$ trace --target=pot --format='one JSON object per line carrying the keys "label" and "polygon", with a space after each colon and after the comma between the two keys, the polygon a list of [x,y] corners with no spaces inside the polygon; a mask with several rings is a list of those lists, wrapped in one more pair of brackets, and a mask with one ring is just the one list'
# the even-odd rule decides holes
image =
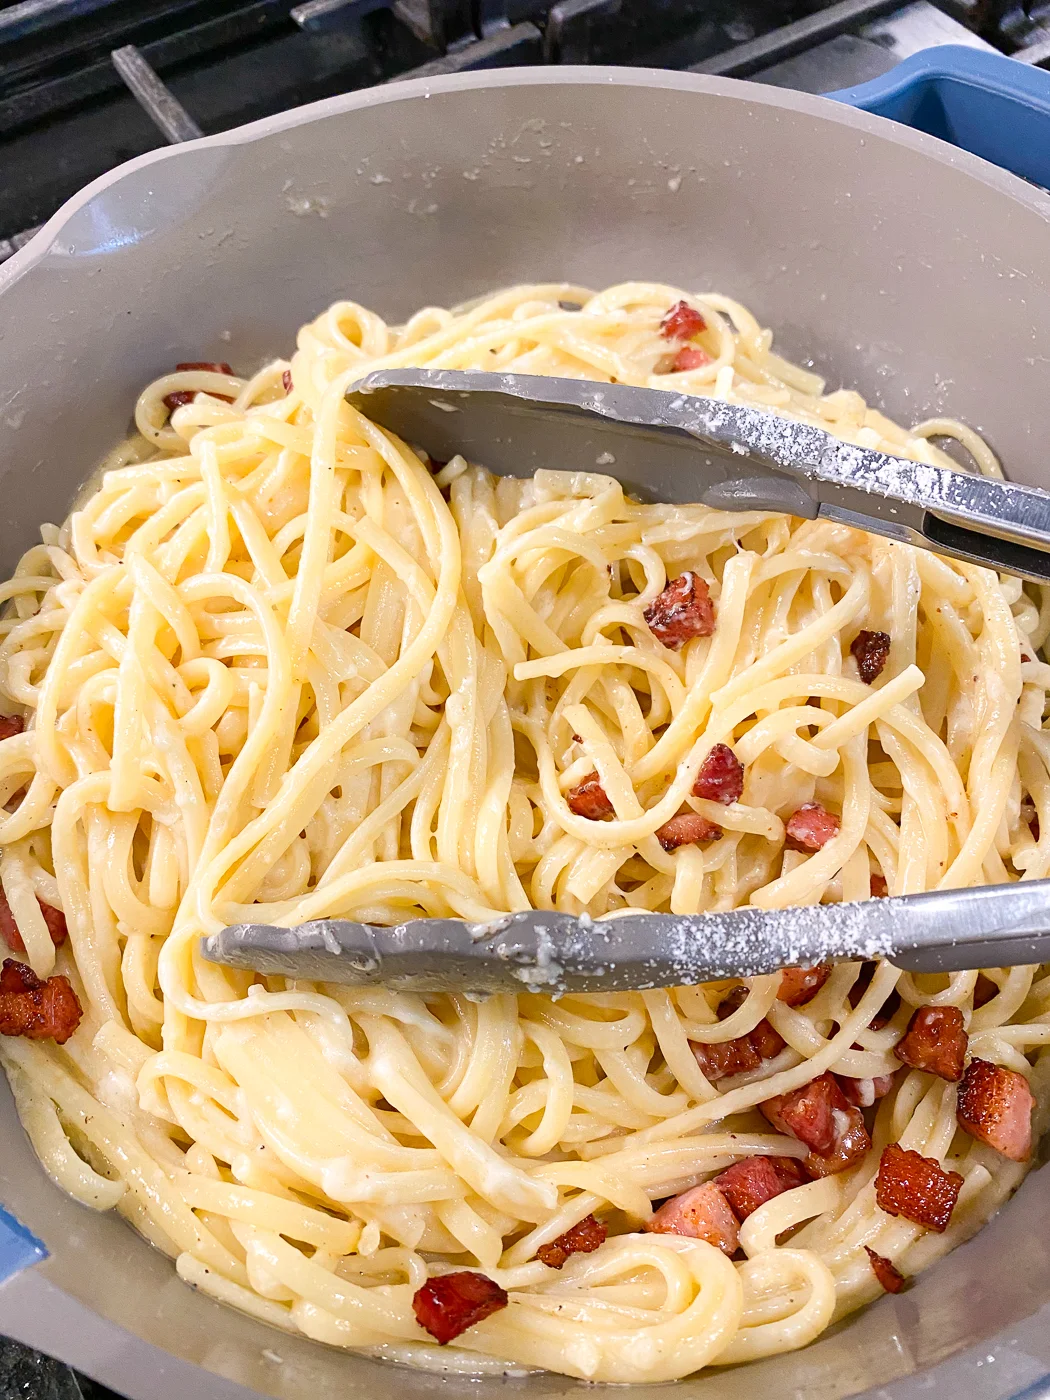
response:
{"label": "pot", "polygon": [[[729,80],[630,69],[556,68],[490,72],[400,83],[328,100],[215,137],[141,157],[87,188],[0,270],[0,467],[6,507],[0,530],[0,566],[8,572],[43,520],[62,520],[79,485],[124,432],[139,388],[178,360],[220,356],[244,370],[291,348],[296,328],[339,296],[350,296],[395,321],[428,301],[448,305],[514,281],[565,279],[596,286],[639,277],[741,297],[776,334],[778,348],[908,423],[934,414],[960,416],[986,435],[1015,480],[1050,486],[1045,446],[1050,440],[1050,196],[933,137],[824,99]],[[0,1198],[48,1254],[0,1288],[0,1330],[63,1358],[133,1400],[213,1400],[424,1397],[577,1396],[579,1384],[553,1375],[480,1382],[399,1369],[282,1334],[189,1291],[165,1260],[114,1216],[98,1216],[57,1192],[38,1165],[3,1089]],[[1037,1168],[1005,1210],[969,1243],[926,1272],[906,1294],[885,1298],[803,1351],[680,1383],[682,1400],[729,1400],[770,1393],[834,1400],[868,1390],[884,1398],[1042,1396],[1050,1368],[1050,1186]],[[40,1257],[33,1239],[20,1235],[10,1266]]]}

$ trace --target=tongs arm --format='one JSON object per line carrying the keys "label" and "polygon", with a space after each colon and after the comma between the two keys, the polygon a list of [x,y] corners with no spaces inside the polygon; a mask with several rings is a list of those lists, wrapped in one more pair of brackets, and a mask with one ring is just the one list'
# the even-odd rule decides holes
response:
{"label": "tongs arm", "polygon": [[482,995],[496,991],[551,993],[634,990],[768,974],[783,968],[883,957],[912,972],[936,972],[1050,962],[1050,881],[1046,880],[770,911],[753,908],[690,916],[638,912],[597,920],[544,910],[510,914],[483,926],[445,918],[418,919],[390,928],[345,920],[319,920],[293,928],[248,924],[226,929],[204,940],[204,956],[219,963],[312,980],[363,984],[380,983],[413,990],[455,990]]}
{"label": "tongs arm", "polygon": [[821,515],[1038,582],[1050,582],[1050,494],[1011,482],[892,456],[843,442],[814,426],[747,406],[646,387],[492,372],[403,369],[375,371],[347,391],[348,401],[378,423],[444,461],[459,453],[501,475],[530,476],[543,467],[612,475],[641,499],[701,504],[729,510],[773,510],[807,518]]}

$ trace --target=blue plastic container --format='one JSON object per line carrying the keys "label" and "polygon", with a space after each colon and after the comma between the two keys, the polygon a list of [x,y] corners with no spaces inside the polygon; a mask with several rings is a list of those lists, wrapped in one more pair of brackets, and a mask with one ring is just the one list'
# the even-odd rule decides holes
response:
{"label": "blue plastic container", "polygon": [[947,45],[924,50],[873,81],[826,95],[833,99],[920,130],[955,145],[1044,188],[1050,187],[1050,73],[996,53],[960,45]]}

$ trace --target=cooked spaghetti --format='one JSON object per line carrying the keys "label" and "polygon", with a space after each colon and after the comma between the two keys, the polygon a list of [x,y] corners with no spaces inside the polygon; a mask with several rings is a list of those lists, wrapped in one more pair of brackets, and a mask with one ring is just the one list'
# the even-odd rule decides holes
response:
{"label": "cooked spaghetti", "polygon": [[566,285],[517,287],[456,311],[426,308],[398,329],[344,301],[301,330],[296,353],[244,380],[217,363],[180,367],[143,390],[133,440],[117,451],[63,527],[46,526],[1,592],[0,925],[12,950],[0,987],[0,1052],[32,1142],[53,1181],[87,1205],[119,1211],[197,1287],[272,1324],[345,1348],[468,1373],[535,1366],[603,1382],[654,1382],[795,1348],[970,1236],[1019,1184],[1044,1117],[1050,976],[1034,966],[917,977],[869,963],[634,994],[470,998],[310,984],[228,970],[201,959],[200,936],[244,920],[290,925],[330,915],[390,924],[424,913],[481,921],[531,906],[610,916],[631,908],[688,912],[846,900],[1044,876],[1050,871],[1050,737],[1044,729],[1050,602],[1018,581],[830,523],[632,501],[607,475],[542,470],[530,481],[498,480],[461,459],[434,464],[347,407],[344,388],[369,369],[406,365],[513,370],[676,388],[802,418],[854,443],[941,463],[940,439],[988,474],[999,466],[977,434],[944,419],[905,429],[771,351],[771,333],[729,298],[637,282],[597,293]]}

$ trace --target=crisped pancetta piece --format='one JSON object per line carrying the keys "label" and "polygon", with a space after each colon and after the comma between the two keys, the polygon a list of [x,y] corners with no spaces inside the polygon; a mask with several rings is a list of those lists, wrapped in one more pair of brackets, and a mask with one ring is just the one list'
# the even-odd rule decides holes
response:
{"label": "crisped pancetta piece", "polygon": [[713,1180],[688,1190],[666,1201],[645,1224],[645,1229],[652,1232],[677,1234],[704,1240],[731,1256],[735,1253],[739,1242],[738,1221],[726,1197]]}
{"label": "crisped pancetta piece", "polygon": [[607,1233],[606,1224],[590,1214],[552,1241],[538,1248],[536,1257],[547,1266],[560,1269],[573,1253],[591,1253],[605,1241]]}
{"label": "crisped pancetta piece", "polygon": [[63,975],[54,975],[43,981],[26,965],[7,958],[0,973],[0,1035],[38,1040],[50,1039],[63,1045],[78,1028],[83,1014],[80,1002],[68,978]]}
{"label": "crisped pancetta piece", "polygon": [[798,1089],[760,1104],[761,1111],[777,1129],[801,1140],[811,1151],[805,1162],[807,1171],[814,1175],[824,1176],[848,1170],[864,1157],[872,1144],[860,1110],[850,1105],[833,1074],[826,1072]]}
{"label": "crisped pancetta piece", "polygon": [[465,1270],[441,1275],[430,1279],[417,1290],[412,1299],[413,1310],[419,1324],[441,1345],[449,1343],[472,1326],[507,1306],[509,1300],[505,1290],[485,1275],[474,1271]]}
{"label": "crisped pancetta piece", "polygon": [[725,805],[730,805],[740,800],[743,791],[744,779],[743,766],[730,746],[724,743],[715,743],[704,759],[694,782],[692,792],[696,797]]}
{"label": "crisped pancetta piece", "polygon": [[871,1107],[880,1099],[890,1093],[896,1080],[893,1074],[869,1078],[855,1078],[836,1073],[839,1085],[844,1095],[851,1104],[860,1108]]}
{"label": "crisped pancetta piece", "polygon": [[789,818],[786,824],[787,843],[797,849],[812,852],[818,851],[839,833],[841,824],[838,816],[829,812],[819,803],[812,802],[801,805]]}
{"label": "crisped pancetta piece", "polygon": [[[707,1043],[690,1042],[698,1063],[706,1078],[713,1083],[730,1076],[758,1069],[764,1061],[775,1058],[784,1047],[784,1042],[768,1020],[763,1018],[751,1032],[728,1041]],[[747,987],[740,986],[734,989],[723,999],[718,1008],[719,1018],[724,1020],[742,1005],[748,994]]]}
{"label": "crisped pancetta piece", "polygon": [[790,1006],[797,1006],[807,1003],[818,993],[830,976],[832,969],[830,964],[822,964],[809,968],[788,968],[781,973],[781,982],[778,992],[778,999]]}
{"label": "crisped pancetta piece", "polygon": [[670,582],[663,590],[644,610],[644,617],[652,633],[664,646],[677,651],[690,639],[710,635],[715,628],[715,613],[707,582],[693,571],[686,571]]}
{"label": "crisped pancetta piece", "polygon": [[1030,1154],[1032,1142],[1032,1112],[1035,1100],[1023,1074],[975,1057],[967,1068],[958,1092],[957,1116],[960,1124],[969,1134],[992,1147],[1013,1161],[1025,1162]]}
{"label": "crisped pancetta piece", "polygon": [[850,650],[857,664],[860,679],[870,686],[878,677],[884,668],[890,652],[891,638],[886,632],[862,630],[851,644]]}
{"label": "crisped pancetta piece", "polygon": [[682,299],[671,306],[660,322],[660,332],[665,339],[672,340],[688,341],[706,328],[706,320],[701,312]]}
{"label": "crisped pancetta piece", "polygon": [[887,1292],[895,1294],[900,1292],[905,1286],[906,1280],[889,1259],[877,1253],[868,1246],[864,1246],[873,1271],[883,1289]]}
{"label": "crisped pancetta piece", "polygon": [[655,834],[663,850],[670,852],[684,845],[701,843],[717,839],[722,836],[722,828],[699,814],[690,810],[683,810],[656,830]]}
{"label": "crisped pancetta piece", "polygon": [[[25,944],[7,899],[0,888],[0,934],[11,950],[17,952],[25,952]],[[48,928],[53,944],[57,947],[64,943],[68,935],[68,930],[65,917],[62,911],[44,902],[38,898],[37,902]]]}
{"label": "crisped pancetta piece", "polygon": [[963,1077],[968,1041],[962,1011],[956,1006],[924,1006],[917,1009],[911,1018],[905,1034],[894,1048],[894,1054],[905,1064],[913,1068],[926,1071],[951,1082],[956,1082]]}
{"label": "crisped pancetta piece", "polygon": [[567,804],[573,813],[591,820],[599,820],[605,817],[614,815],[614,807],[601,784],[597,773],[593,773],[566,793]]}
{"label": "crisped pancetta piece", "polygon": [[715,1183],[720,1189],[738,1218],[743,1221],[762,1205],[786,1191],[805,1183],[809,1178],[801,1161],[796,1158],[780,1156],[754,1156],[736,1162],[715,1178]]}
{"label": "crisped pancetta piece", "polygon": [[945,1170],[935,1159],[925,1157],[914,1151],[902,1149],[898,1143],[891,1143],[884,1148],[875,1182],[877,1205],[888,1214],[906,1218],[938,1233],[943,1233],[950,1221],[964,1178],[958,1172]]}

